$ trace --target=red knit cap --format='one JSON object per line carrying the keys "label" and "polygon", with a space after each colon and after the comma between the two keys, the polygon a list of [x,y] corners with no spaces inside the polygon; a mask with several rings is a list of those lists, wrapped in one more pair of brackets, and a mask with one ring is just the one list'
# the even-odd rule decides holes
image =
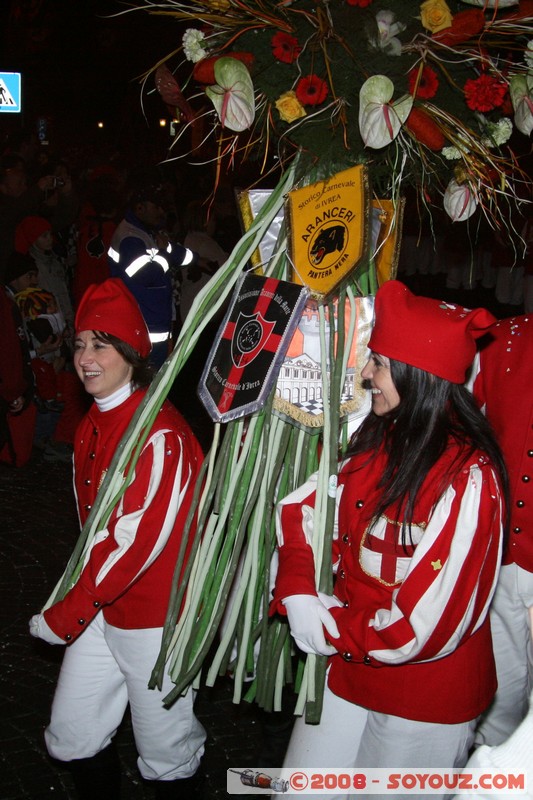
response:
{"label": "red knit cap", "polygon": [[137,302],[131,292],[119,278],[110,278],[99,284],[93,284],[88,287],[81,300],[75,318],[75,331],[95,330],[112,335],[131,345],[143,358],[149,355],[151,348],[151,344],[147,327]]}
{"label": "red knit cap", "polygon": [[46,232],[51,230],[51,224],[44,218],[37,216],[28,216],[21,221],[16,228],[15,233],[15,250],[20,253],[26,254],[39,236]]}
{"label": "red knit cap", "polygon": [[482,308],[470,310],[461,306],[425,297],[415,296],[401,281],[389,280],[377,290],[375,302],[375,323],[368,346],[373,351],[387,357],[416,367],[459,385],[465,381],[466,373],[475,356],[477,339],[484,335],[496,320],[488,311]]}

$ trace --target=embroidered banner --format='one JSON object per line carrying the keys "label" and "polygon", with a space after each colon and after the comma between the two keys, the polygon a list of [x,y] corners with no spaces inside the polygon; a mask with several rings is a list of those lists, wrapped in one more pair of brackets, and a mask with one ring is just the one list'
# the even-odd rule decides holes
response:
{"label": "embroidered banner", "polygon": [[376,241],[373,244],[372,249],[379,287],[387,280],[396,278],[400,250],[405,199],[401,199],[396,203],[387,199],[374,199],[372,202],[373,214],[377,215],[381,224]]}
{"label": "embroidered banner", "polygon": [[[253,221],[269,197],[272,193],[272,189],[259,189],[255,190],[245,190],[237,194],[238,208],[240,212],[242,226],[245,231],[249,229]],[[256,272],[261,273],[263,265],[269,261],[272,256],[280,232],[284,217],[284,213],[282,209],[274,219],[262,239],[256,251],[252,254],[251,259],[252,265],[256,268]]]}
{"label": "embroidered banner", "polygon": [[334,175],[328,179],[289,192],[286,204],[286,217],[289,221],[290,253],[293,269],[293,281],[309,287],[313,294],[323,297],[331,293],[359,264],[364,258],[368,258],[370,218],[368,175],[364,165],[357,165]]}
{"label": "embroidered banner", "polygon": [[287,282],[248,273],[241,278],[237,285],[227,313],[221,325],[200,380],[198,393],[207,411],[214,421],[225,422],[254,412],[263,406],[275,382],[288,345],[298,324],[309,293],[306,288]]}

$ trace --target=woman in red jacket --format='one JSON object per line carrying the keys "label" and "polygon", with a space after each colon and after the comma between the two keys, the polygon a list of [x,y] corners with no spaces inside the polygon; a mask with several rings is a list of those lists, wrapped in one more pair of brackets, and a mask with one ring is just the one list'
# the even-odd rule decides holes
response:
{"label": "woman in red jacket", "polygon": [[[199,445],[186,422],[170,403],[164,402],[136,464],[134,476],[103,530],[96,533],[78,580],[62,600],[31,620],[30,632],[50,643],[68,645],[54,698],[51,721],[44,734],[50,755],[70,764],[80,798],[119,800],[120,775],[112,741],[129,702],[141,776],[155,783],[157,797],[196,797],[196,774],[204,748],[205,731],[194,715],[192,690],[167,709],[161,700],[174,685],[166,675],[162,693],[147,688],[159,651],[175,564],[203,455]],[[116,449],[142,399],[151,376],[147,358],[151,349],[148,331],[136,301],[120,279],[110,279],[87,290],[77,311],[74,363],[79,378],[95,402],[77,430],[74,453],[74,485],[81,524],[85,522]]]}
{"label": "woman in red jacket", "polygon": [[483,308],[473,311],[414,295],[398,281],[388,281],[377,291],[374,328],[370,341],[371,356],[361,375],[372,392],[372,411],[353,437],[349,456],[340,469],[337,488],[337,527],[333,550],[334,588],[331,596],[317,592],[312,544],[316,476],[280,502],[277,512],[279,563],[273,608],[287,614],[292,635],[302,651],[330,656],[321,724],[309,725],[298,718],[284,763],[289,767],[348,767],[371,768],[461,767],[466,763],[476,718],[488,706],[497,688],[487,612],[495,585],[501,556],[505,476],[501,454],[487,422],[462,384],[475,352],[475,341],[494,319]]}

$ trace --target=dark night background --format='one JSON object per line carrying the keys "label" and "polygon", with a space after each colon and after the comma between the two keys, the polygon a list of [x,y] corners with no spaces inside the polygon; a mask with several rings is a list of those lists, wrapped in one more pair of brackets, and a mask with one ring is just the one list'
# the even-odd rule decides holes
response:
{"label": "dark night background", "polygon": [[[0,71],[22,73],[22,114],[0,114],[1,140],[23,128],[34,129],[40,116],[47,119],[50,148],[59,149],[77,144],[81,147],[99,147],[103,140],[121,148],[152,146],[160,151],[169,144],[168,130],[159,131],[158,118],[169,115],[157,92],[143,94],[145,118],[141,104],[140,76],[179,46],[183,28],[176,20],[130,9],[129,4],[112,0],[2,0],[0,11]],[[99,131],[95,125],[101,119],[105,128]],[[149,88],[154,86],[152,77]]]}

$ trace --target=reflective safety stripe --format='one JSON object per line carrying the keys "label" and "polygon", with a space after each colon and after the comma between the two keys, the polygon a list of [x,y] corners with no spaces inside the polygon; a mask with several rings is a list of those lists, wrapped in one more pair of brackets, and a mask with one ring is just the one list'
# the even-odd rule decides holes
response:
{"label": "reflective safety stripe", "polygon": [[162,342],[166,341],[171,338],[171,332],[164,332],[160,333],[149,333],[150,342],[155,343]]}
{"label": "reflective safety stripe", "polygon": [[119,252],[114,249],[115,248],[109,247],[108,254],[109,257],[116,263],[118,263],[120,258]]}
{"label": "reflective safety stripe", "polygon": [[187,265],[191,263],[194,259],[194,257],[195,257],[193,252],[187,248],[185,248],[186,250],[186,254],[184,259],[182,263],[182,265]]}
{"label": "reflective safety stripe", "polygon": [[166,273],[169,269],[169,264],[163,256],[159,255],[157,250],[151,250],[134,260],[125,270],[126,274],[130,277],[132,277],[142,268],[154,262],[158,263]]}

